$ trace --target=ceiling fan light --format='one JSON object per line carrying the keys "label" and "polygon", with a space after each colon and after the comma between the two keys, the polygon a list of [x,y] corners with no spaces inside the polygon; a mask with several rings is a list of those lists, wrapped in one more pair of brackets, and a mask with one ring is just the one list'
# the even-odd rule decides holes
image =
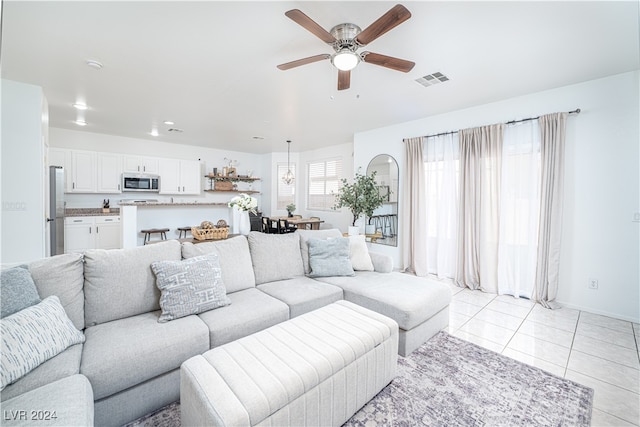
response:
{"label": "ceiling fan light", "polygon": [[342,71],[348,71],[353,69],[357,66],[360,61],[360,56],[354,52],[347,49],[343,49],[332,56],[332,62],[335,67]]}

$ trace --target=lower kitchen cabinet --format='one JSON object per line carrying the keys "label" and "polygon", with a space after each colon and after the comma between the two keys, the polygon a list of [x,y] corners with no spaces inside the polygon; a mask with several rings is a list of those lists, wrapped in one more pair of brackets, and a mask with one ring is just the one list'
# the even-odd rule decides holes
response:
{"label": "lower kitchen cabinet", "polygon": [[112,249],[121,248],[121,231],[120,216],[84,216],[80,217],[65,217],[65,232],[64,237],[66,253],[77,252],[83,252],[90,249]]}

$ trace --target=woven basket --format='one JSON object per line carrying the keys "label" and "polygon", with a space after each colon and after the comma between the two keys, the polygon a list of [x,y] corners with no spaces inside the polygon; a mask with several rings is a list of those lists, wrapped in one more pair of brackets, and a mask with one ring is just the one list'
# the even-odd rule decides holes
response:
{"label": "woven basket", "polygon": [[229,232],[229,227],[216,228],[208,229],[201,229],[196,227],[192,227],[191,232],[194,238],[195,239],[200,241],[207,240],[219,240],[228,238]]}
{"label": "woven basket", "polygon": [[214,188],[215,190],[222,191],[231,191],[233,188],[233,183],[229,181],[215,181]]}

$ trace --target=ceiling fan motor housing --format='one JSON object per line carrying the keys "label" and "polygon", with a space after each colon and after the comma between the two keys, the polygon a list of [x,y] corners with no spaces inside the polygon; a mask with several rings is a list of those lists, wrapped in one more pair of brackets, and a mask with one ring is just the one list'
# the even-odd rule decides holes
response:
{"label": "ceiling fan motor housing", "polygon": [[356,36],[362,31],[360,27],[351,23],[345,23],[334,26],[329,33],[337,40],[332,45],[336,52],[346,48],[354,52],[361,46],[355,40]]}

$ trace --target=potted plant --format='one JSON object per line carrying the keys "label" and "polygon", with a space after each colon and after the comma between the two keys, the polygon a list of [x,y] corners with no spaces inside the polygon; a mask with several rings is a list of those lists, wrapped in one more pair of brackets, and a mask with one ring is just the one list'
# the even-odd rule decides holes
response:
{"label": "potted plant", "polygon": [[376,173],[375,171],[370,175],[363,175],[357,172],[354,178],[353,183],[349,184],[345,178],[341,180],[342,184],[336,195],[336,201],[333,210],[345,207],[351,211],[352,215],[352,226],[349,227],[349,234],[359,234],[359,229],[356,225],[356,222],[363,214],[369,217],[373,215],[373,211],[383,205],[385,198],[380,195],[376,184],[375,177]]}
{"label": "potted plant", "polygon": [[292,217],[294,212],[296,208],[296,205],[292,203],[286,206],[287,214],[288,212],[288,217]]}
{"label": "potted plant", "polygon": [[248,195],[248,194],[243,193],[238,196],[234,197],[228,202],[228,206],[238,212],[237,222],[235,219],[234,222],[234,228],[237,228],[237,232],[244,235],[248,235],[250,231],[250,225],[249,212],[255,214],[257,206],[257,199]]}

